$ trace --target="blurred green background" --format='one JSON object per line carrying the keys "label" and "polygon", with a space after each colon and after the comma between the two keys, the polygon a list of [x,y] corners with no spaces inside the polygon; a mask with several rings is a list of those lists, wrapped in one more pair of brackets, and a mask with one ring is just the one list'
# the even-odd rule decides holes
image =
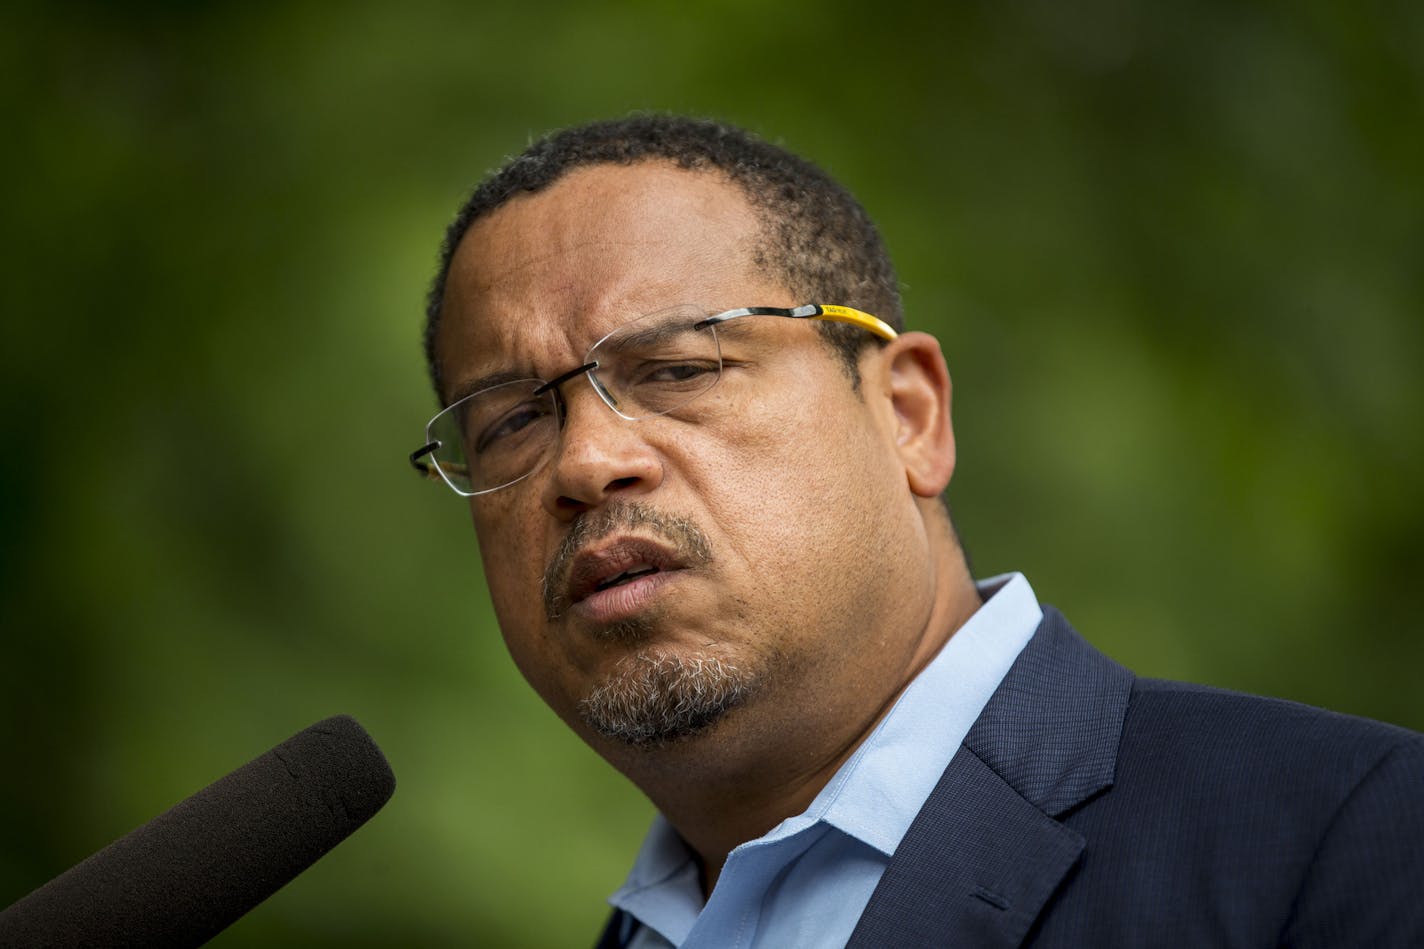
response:
{"label": "blurred green background", "polygon": [[0,33],[5,175],[0,500],[0,762],[0,906],[316,719],[347,711],[374,733],[400,778],[396,797],[366,829],[214,942],[220,946],[541,946],[590,944],[651,814],[648,803],[564,730],[519,680],[493,626],[463,505],[406,468],[432,406],[418,346],[422,298],[445,223],[480,175],[551,127],[646,108],[730,118],[816,159],[853,188],[880,223],[901,270],[910,324],[939,334],[954,374],[960,461],[950,498],[980,576],[1018,568],[1096,644],[1137,671],[1274,694],[1424,729],[1423,648],[1415,606],[1424,554],[1424,6],[1412,2],[1006,1],[947,4],[783,3],[414,3],[11,4]]}

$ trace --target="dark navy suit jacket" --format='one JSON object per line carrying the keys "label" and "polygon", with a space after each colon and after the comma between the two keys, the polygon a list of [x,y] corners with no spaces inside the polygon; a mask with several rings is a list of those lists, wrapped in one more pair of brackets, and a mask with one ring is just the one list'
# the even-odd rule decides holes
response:
{"label": "dark navy suit jacket", "polygon": [[[1044,620],[983,711],[898,848],[850,940],[851,947],[1081,947],[1424,947],[1424,735],[1291,703],[1179,683],[1139,678],[1094,650],[1049,606]],[[632,922],[615,912],[599,946],[621,946]]]}

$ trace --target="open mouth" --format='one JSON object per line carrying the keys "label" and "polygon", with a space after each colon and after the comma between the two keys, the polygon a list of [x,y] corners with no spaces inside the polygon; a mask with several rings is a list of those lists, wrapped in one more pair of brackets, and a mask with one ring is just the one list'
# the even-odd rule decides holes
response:
{"label": "open mouth", "polygon": [[594,588],[595,593],[628,583],[638,578],[661,572],[659,567],[647,565],[641,565],[620,573],[596,584]]}
{"label": "open mouth", "polygon": [[672,572],[682,569],[683,565],[674,551],[652,539],[634,536],[618,538],[609,544],[582,552],[575,558],[565,585],[567,604],[575,605],[588,598],[657,574]]}

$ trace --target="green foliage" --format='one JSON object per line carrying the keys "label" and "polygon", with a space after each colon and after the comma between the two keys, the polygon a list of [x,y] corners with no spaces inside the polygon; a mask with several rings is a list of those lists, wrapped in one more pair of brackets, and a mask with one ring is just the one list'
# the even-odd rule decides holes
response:
{"label": "green foliage", "polygon": [[418,346],[422,299],[443,225],[482,173],[550,127],[642,108],[727,117],[813,157],[846,181],[879,220],[900,265],[910,323],[941,336],[955,377],[959,464],[950,499],[980,575],[1019,568],[1098,645],[1144,674],[1196,679],[1424,727],[1424,639],[1411,602],[1424,567],[1424,319],[1424,8],[1402,2],[1148,5],[1119,0],[903,5],[832,3],[545,3],[20,5],[0,35],[6,146],[0,488],[1,693],[0,905],[302,727],[336,711],[356,715],[389,754],[400,787],[372,825],[214,943],[220,946],[540,946],[590,943],[651,813],[646,802],[569,734],[523,685],[500,645],[463,506],[404,465],[432,408]]}

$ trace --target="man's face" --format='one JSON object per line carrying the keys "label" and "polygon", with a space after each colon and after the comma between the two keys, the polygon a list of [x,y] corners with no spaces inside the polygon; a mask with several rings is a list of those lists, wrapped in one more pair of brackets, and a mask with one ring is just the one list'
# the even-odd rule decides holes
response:
{"label": "man's face", "polygon": [[[528,681],[564,720],[615,763],[650,750],[714,742],[727,753],[769,754],[793,731],[799,747],[872,722],[909,661],[894,630],[926,621],[931,595],[925,529],[896,452],[896,418],[878,353],[862,359],[864,382],[860,394],[812,325],[774,317],[747,317],[722,331],[723,377],[688,410],[632,423],[601,403],[584,375],[561,384],[567,412],[554,455],[527,480],[470,501],[489,588],[509,652]],[[844,302],[799,299],[752,259],[760,237],[758,219],[739,189],[716,175],[652,163],[579,168],[542,192],[514,198],[468,231],[453,259],[436,350],[448,394],[500,370],[548,380],[580,364],[591,343],[637,316],[693,303],[709,314],[741,306]]]}

